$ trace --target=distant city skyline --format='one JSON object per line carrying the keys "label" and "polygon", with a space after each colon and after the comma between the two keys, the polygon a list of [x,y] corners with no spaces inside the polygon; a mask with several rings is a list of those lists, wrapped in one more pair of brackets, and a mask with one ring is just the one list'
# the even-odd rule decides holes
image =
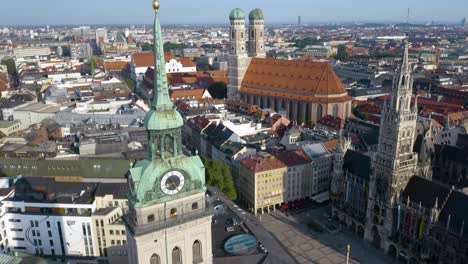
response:
{"label": "distant city skyline", "polygon": [[[271,24],[280,23],[287,23],[296,24],[298,15],[302,17],[302,23],[349,22],[407,22],[407,8],[411,9],[409,22],[424,22],[428,21],[457,23],[468,14],[468,0],[451,0],[449,5],[445,2],[433,0],[426,0],[423,5],[420,0],[396,0],[392,1],[360,0],[349,1],[343,0],[314,1],[306,0],[292,0],[288,1],[270,0],[249,0],[220,2],[211,0],[179,0],[175,1],[161,0],[161,24],[219,24],[228,22],[227,16],[232,8],[241,7],[246,13],[257,7],[264,10],[266,22]],[[68,1],[64,4],[55,0],[44,0],[38,1],[25,0],[2,2],[2,16],[0,16],[0,25],[25,25],[118,24],[152,24],[152,15],[151,0],[141,0],[136,3],[128,0],[92,0]]]}

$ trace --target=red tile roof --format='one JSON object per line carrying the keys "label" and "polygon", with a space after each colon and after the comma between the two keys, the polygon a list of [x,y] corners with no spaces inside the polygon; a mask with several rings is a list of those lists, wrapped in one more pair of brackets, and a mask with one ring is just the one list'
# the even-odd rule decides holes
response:
{"label": "red tile roof", "polygon": [[104,69],[106,72],[115,71],[122,71],[126,68],[129,63],[130,62],[120,61],[104,61],[103,64]]}
{"label": "red tile roof", "polygon": [[[137,68],[138,67],[153,67],[154,65],[154,53],[152,52],[139,52],[137,53],[133,53],[133,60]],[[165,61],[168,62],[173,59],[175,59],[182,63],[183,67],[194,67],[196,66],[194,62],[187,58],[183,58],[179,59],[175,57],[175,55],[169,52],[165,52],[164,54],[165,58]]]}
{"label": "red tile roof", "polygon": [[183,66],[184,67],[196,67],[196,65],[191,59],[187,58],[179,58],[181,59],[177,59]]}
{"label": "red tile roof", "polygon": [[176,100],[187,99],[196,99],[194,100],[202,99],[203,94],[205,93],[205,89],[199,88],[197,89],[179,89],[171,90],[170,94],[171,100],[176,101]]}
{"label": "red tile roof", "polygon": [[303,165],[307,164],[311,162],[311,159],[306,155],[304,151],[300,150],[296,150],[292,151],[287,151],[281,152],[276,155],[276,158],[281,161],[289,167]]}
{"label": "red tile roof", "polygon": [[5,91],[7,90],[9,86],[9,82],[6,74],[4,74],[0,73],[0,91]]}
{"label": "red tile roof", "polygon": [[336,130],[340,130],[343,126],[345,121],[338,117],[334,117],[330,115],[326,115],[316,122],[318,123],[318,124],[329,127]]}
{"label": "red tile roof", "polygon": [[335,73],[331,65],[327,63],[285,60],[281,60],[269,58],[253,58],[244,77],[240,91],[246,93],[275,96],[290,99],[317,102],[345,102],[351,100],[345,88]]}
{"label": "red tile roof", "polygon": [[242,166],[246,167],[249,170],[255,173],[256,173],[273,170],[287,167],[286,165],[275,157],[273,156],[264,157],[258,156],[260,157],[254,157],[242,160],[241,162]]}
{"label": "red tile roof", "polygon": [[283,168],[290,167],[307,164],[311,162],[311,159],[301,150],[297,150],[293,151],[285,151],[277,153],[267,157],[258,156],[242,160],[241,163],[246,168],[255,173],[261,172]]}

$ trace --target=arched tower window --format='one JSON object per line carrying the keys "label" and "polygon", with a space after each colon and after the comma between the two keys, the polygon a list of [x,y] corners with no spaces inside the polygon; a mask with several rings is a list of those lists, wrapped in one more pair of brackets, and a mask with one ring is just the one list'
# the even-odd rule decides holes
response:
{"label": "arched tower window", "polygon": [[323,109],[321,104],[319,104],[317,108],[317,121],[321,119],[322,117],[322,115]]}
{"label": "arched tower window", "polygon": [[170,211],[170,217],[172,218],[176,218],[177,216],[177,209],[176,208],[172,208]]}
{"label": "arched tower window", "polygon": [[198,240],[196,240],[193,244],[192,248],[193,256],[193,263],[201,263],[203,261],[202,254],[202,245],[200,241]]}
{"label": "arched tower window", "polygon": [[164,140],[165,147],[164,145],[165,151],[165,157],[173,157],[174,155],[174,139],[172,135],[165,135]]}
{"label": "arched tower window", "polygon": [[182,253],[180,248],[179,247],[175,247],[172,251],[172,262],[170,263],[175,264],[182,264]]}
{"label": "arched tower window", "polygon": [[161,264],[160,258],[157,254],[153,254],[150,259],[150,264]]}

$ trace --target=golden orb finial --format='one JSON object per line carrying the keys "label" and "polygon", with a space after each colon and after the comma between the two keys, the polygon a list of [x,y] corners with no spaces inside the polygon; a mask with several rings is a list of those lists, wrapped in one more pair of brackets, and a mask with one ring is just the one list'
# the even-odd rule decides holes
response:
{"label": "golden orb finial", "polygon": [[160,7],[160,4],[158,0],[154,0],[153,3],[153,8],[155,12],[159,12],[158,11]]}

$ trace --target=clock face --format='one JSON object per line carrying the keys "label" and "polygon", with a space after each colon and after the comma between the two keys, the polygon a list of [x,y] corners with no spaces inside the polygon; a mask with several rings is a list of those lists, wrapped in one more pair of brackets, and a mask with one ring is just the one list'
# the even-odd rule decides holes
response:
{"label": "clock face", "polygon": [[163,176],[161,180],[161,189],[165,194],[172,195],[176,194],[180,191],[181,191],[184,186],[185,180],[184,176],[181,172],[177,171],[170,171]]}

